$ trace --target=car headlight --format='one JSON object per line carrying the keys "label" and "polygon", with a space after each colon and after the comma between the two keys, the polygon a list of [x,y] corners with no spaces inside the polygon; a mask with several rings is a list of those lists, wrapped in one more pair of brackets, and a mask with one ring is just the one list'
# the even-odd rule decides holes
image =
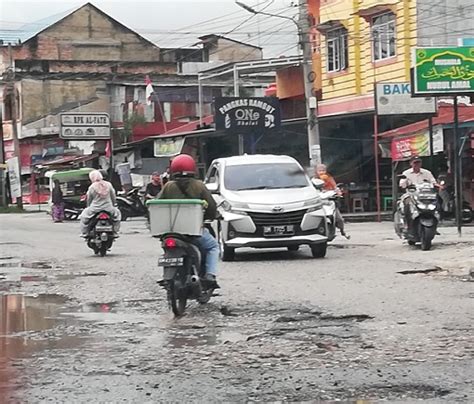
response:
{"label": "car headlight", "polygon": [[240,202],[230,201],[225,200],[221,202],[220,206],[227,212],[237,213],[242,215],[246,215],[247,213],[242,210],[245,209],[249,209],[249,208],[248,204]]}
{"label": "car headlight", "polygon": [[428,207],[428,209],[433,210],[435,210],[436,209],[436,205],[434,204],[429,204]]}
{"label": "car headlight", "polygon": [[323,204],[320,198],[313,198],[313,199],[306,201],[304,204],[305,207],[308,207],[307,213],[309,213],[321,209]]}
{"label": "car headlight", "polygon": [[417,205],[418,208],[424,210],[428,208],[428,205],[424,203],[420,202],[418,202]]}

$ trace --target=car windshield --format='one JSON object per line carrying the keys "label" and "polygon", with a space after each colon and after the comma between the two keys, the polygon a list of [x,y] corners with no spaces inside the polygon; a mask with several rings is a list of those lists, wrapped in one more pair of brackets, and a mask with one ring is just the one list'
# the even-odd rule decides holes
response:
{"label": "car windshield", "polygon": [[289,163],[277,164],[273,163],[271,164],[253,164],[233,166],[226,167],[224,178],[225,189],[234,191],[268,189],[297,188],[308,187],[308,181],[306,175],[298,165],[294,163]]}

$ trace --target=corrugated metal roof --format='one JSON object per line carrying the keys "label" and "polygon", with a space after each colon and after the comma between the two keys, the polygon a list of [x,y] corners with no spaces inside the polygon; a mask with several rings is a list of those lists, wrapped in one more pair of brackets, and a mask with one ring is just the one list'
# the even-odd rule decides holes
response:
{"label": "corrugated metal roof", "polygon": [[0,41],[3,41],[3,44],[0,44],[4,46],[9,44],[14,45],[23,43],[30,39],[51,25],[59,21],[63,18],[70,14],[78,8],[72,8],[60,13],[29,23],[23,25],[18,28],[14,29],[0,29]]}

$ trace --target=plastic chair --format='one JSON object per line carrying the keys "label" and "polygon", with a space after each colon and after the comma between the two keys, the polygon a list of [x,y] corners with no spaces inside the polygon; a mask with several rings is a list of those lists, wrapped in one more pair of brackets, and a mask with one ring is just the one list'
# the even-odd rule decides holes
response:
{"label": "plastic chair", "polygon": [[359,212],[364,212],[364,209],[363,198],[353,198],[353,205],[352,209],[354,213]]}
{"label": "plastic chair", "polygon": [[383,209],[384,211],[391,210],[393,207],[393,197],[391,196],[384,196],[383,199]]}

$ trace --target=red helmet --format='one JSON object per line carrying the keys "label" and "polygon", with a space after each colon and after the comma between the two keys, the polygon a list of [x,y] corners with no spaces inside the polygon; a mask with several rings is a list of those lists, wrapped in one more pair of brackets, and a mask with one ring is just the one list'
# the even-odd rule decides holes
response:
{"label": "red helmet", "polygon": [[193,158],[189,155],[185,154],[182,154],[175,157],[172,161],[170,165],[170,170],[172,175],[194,175],[196,171],[196,164]]}

